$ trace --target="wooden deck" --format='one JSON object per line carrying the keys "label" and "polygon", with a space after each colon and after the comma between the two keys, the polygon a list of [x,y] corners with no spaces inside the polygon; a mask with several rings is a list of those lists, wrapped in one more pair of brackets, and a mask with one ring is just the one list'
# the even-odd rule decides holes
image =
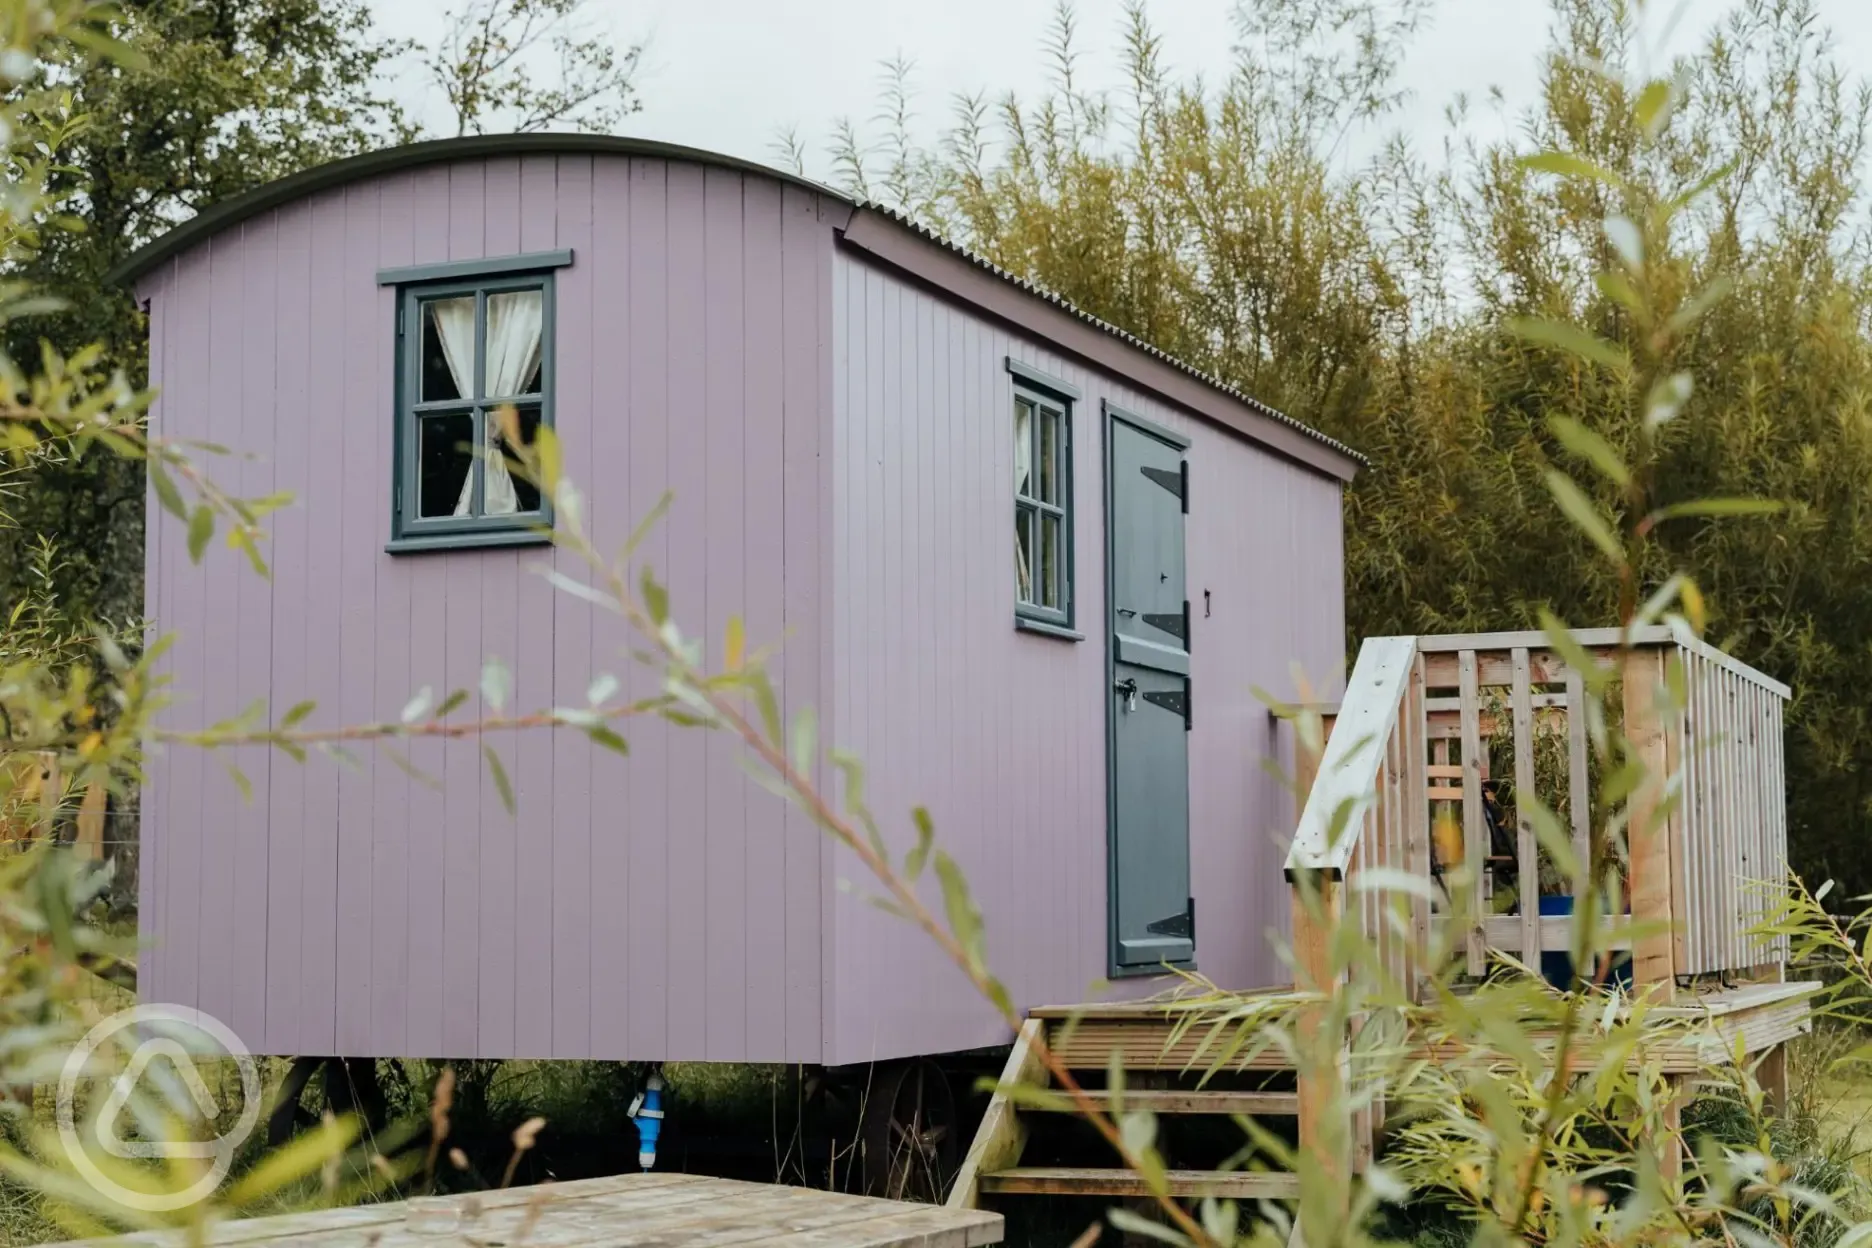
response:
{"label": "wooden deck", "polygon": [[[913,1204],[813,1190],[668,1173],[648,1173],[587,1180],[463,1196],[381,1204],[220,1223],[210,1229],[205,1243],[263,1248],[432,1248],[439,1244],[511,1245],[515,1248],[593,1248],[732,1248],[755,1244],[777,1248],[976,1248],[1001,1242],[1004,1232],[1001,1214]],[[185,1248],[187,1231],[165,1231],[82,1242],[119,1248]]]}
{"label": "wooden deck", "polygon": [[[1572,882],[1543,873],[1531,795],[1565,817],[1576,862],[1586,862],[1593,802],[1587,687],[1617,669],[1625,732],[1647,775],[1624,801],[1628,855],[1622,914],[1600,917],[1596,948],[1629,950],[1633,997],[1590,1002],[1568,1060],[1589,1063],[1609,1044],[1606,1010],[1627,1024],[1614,1059],[1659,1072],[1668,1086],[1660,1164],[1669,1173],[1681,1168],[1680,1112],[1697,1080],[1744,1060],[1775,1107],[1786,1103],[1787,1041],[1811,1029],[1813,983],[1787,983],[1788,938],[1763,929],[1787,876],[1785,790],[1780,740],[1787,687],[1674,625],[1578,631],[1561,647],[1540,632],[1367,639],[1336,708],[1309,708],[1324,754],[1298,753],[1296,783],[1304,795],[1288,859],[1295,982],[1312,991],[1285,1002],[1300,1051],[1341,1058],[1296,1069],[1282,1050],[1252,1046],[1254,993],[1227,1005],[1190,999],[1052,1006],[1031,1011],[949,1200],[954,1207],[1018,1193],[1135,1195],[1136,1177],[1118,1168],[1082,1169],[1023,1164],[1031,1124],[1056,1120],[1064,1105],[1031,1054],[1038,1036],[1068,1070],[1151,1072],[1123,1099],[1165,1115],[1233,1114],[1291,1121],[1301,1149],[1329,1171],[1370,1166],[1386,1108],[1381,1099],[1356,1110],[1350,1141],[1327,1131],[1354,1039],[1345,1019],[1322,1004],[1348,973],[1332,951],[1342,924],[1355,928],[1387,981],[1420,1002],[1451,987],[1429,960],[1453,949],[1470,992],[1508,956],[1537,972],[1540,954],[1573,947]],[[1519,1036],[1534,1043],[1514,1058],[1452,1016],[1415,1018],[1406,1056],[1434,1063],[1555,1062],[1559,1039],[1549,1010],[1529,1010]],[[1176,1194],[1276,1197],[1293,1189],[1292,1175],[1178,1171]],[[1541,742],[1565,755],[1564,775],[1541,773],[1535,758]],[[1365,874],[1411,877],[1420,887],[1362,887]],[[1241,1087],[1185,1086],[1214,1073]],[[1542,914],[1548,893],[1565,903]]]}
{"label": "wooden deck", "polygon": [[[1219,1028],[1201,1016],[1203,1005],[1172,999],[1048,1006],[1031,1010],[950,1196],[951,1208],[973,1208],[984,1196],[1069,1195],[1126,1198],[1147,1193],[1139,1177],[1123,1169],[1021,1165],[1032,1117],[1076,1113],[1078,1107],[1064,1094],[1010,1096],[1010,1088],[1047,1089],[1048,1073],[1031,1055],[1039,1036],[1068,1069],[1105,1072],[1115,1055],[1126,1071],[1190,1076],[1224,1072],[1289,1072],[1294,1067],[1274,1050],[1224,1062],[1216,1060],[1238,1039],[1239,1020],[1228,1020]],[[1688,991],[1644,1014],[1645,1031],[1629,1057],[1633,1067],[1650,1065],[1675,1086],[1685,1086],[1734,1062],[1739,1049],[1744,1060],[1767,1055],[1757,1074],[1777,1102],[1785,1096],[1785,1042],[1811,1029],[1810,999],[1823,985],[1811,982],[1768,982]],[[1223,1115],[1299,1120],[1303,1133],[1307,1117],[1305,1075],[1297,1088],[1129,1087],[1121,1094],[1124,1108],[1174,1116]],[[1168,1175],[1173,1196],[1284,1200],[1297,1194],[1297,1178],[1291,1173],[1177,1170]],[[1427,1034],[1418,1038],[1415,1055],[1434,1062],[1510,1060],[1473,1041]],[[1591,1060],[1604,1009],[1594,1007],[1574,1049],[1579,1061]],[[1536,1053],[1551,1052],[1557,1037],[1536,1029],[1531,1035]],[[1087,1097],[1109,1112],[1112,1094],[1095,1088]],[[1353,1164],[1370,1164],[1370,1145],[1361,1139]],[[1292,990],[1274,987],[1245,996],[1276,996]],[[1382,1108],[1367,1124],[1373,1134],[1382,1126]]]}

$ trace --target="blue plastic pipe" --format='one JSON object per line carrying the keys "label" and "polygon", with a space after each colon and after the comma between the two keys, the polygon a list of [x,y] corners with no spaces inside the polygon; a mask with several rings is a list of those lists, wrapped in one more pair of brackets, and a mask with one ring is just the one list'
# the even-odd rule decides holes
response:
{"label": "blue plastic pipe", "polygon": [[653,1070],[647,1079],[644,1088],[633,1102],[628,1114],[637,1128],[639,1139],[639,1161],[642,1170],[649,1171],[654,1168],[658,1139],[664,1118],[663,1095],[667,1086],[659,1070]]}

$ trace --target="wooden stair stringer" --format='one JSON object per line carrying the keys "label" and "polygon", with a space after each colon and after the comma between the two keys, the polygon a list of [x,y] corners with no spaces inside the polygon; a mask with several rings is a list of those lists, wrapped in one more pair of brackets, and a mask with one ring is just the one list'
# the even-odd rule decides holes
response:
{"label": "wooden stair stringer", "polygon": [[1044,1039],[1045,1020],[1029,1017],[1018,1032],[998,1085],[944,1205],[956,1209],[978,1209],[983,1175],[1016,1167],[1026,1146],[1027,1130],[1007,1089],[1024,1084],[1045,1088],[1050,1085],[1050,1076],[1034,1041]]}

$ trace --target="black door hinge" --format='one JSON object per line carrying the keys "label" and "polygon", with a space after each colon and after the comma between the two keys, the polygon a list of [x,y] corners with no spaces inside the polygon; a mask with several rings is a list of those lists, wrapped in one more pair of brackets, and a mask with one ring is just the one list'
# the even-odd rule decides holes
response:
{"label": "black door hinge", "polygon": [[1144,691],[1137,695],[1146,702],[1177,714],[1183,718],[1186,732],[1191,729],[1192,723],[1190,704],[1191,683],[1186,677],[1183,690]]}
{"label": "black door hinge", "polygon": [[1193,921],[1193,907],[1186,904],[1186,910],[1178,914],[1174,914],[1147,924],[1145,929],[1152,934],[1187,939],[1193,943],[1194,936]]}
{"label": "black door hinge", "polygon": [[1190,513],[1189,470],[1189,460],[1185,459],[1180,462],[1181,483],[1180,494],[1182,512],[1186,515]]}
{"label": "black door hinge", "polygon": [[1162,613],[1147,613],[1142,616],[1143,622],[1150,626],[1177,637],[1187,651],[1188,635],[1188,615],[1186,609],[1178,614]]}

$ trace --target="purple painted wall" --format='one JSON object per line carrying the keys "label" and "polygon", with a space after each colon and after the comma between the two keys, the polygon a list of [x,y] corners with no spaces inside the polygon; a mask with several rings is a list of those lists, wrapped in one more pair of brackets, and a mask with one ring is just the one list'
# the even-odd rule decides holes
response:
{"label": "purple painted wall", "polygon": [[[1288,905],[1282,871],[1292,803],[1261,762],[1284,748],[1253,688],[1287,694],[1293,661],[1329,690],[1344,658],[1340,484],[1273,456],[841,249],[835,260],[833,291],[835,408],[832,737],[864,757],[870,802],[899,853],[914,840],[907,811],[924,804],[969,881],[986,920],[988,957],[1022,1007],[1089,999],[1107,971],[1102,399],[1189,436],[1192,508],[1186,529],[1196,715],[1191,741],[1192,870],[1200,971],[1224,987],[1256,987],[1286,980],[1266,933],[1285,924]],[[1005,1028],[921,933],[867,904],[856,863],[840,853],[833,870],[859,887],[835,892],[834,993],[827,1058],[842,1063],[1006,1042]],[[1009,355],[1082,390],[1073,420],[1078,643],[1016,631],[1009,489],[1013,478]],[[1129,996],[1165,986],[1152,978],[1123,981],[1115,990]]]}
{"label": "purple painted wall", "polygon": [[[487,655],[509,661],[520,707],[577,704],[601,670],[650,693],[614,622],[531,574],[539,548],[388,555],[394,292],[376,285],[378,268],[571,247],[575,260],[557,275],[557,426],[600,541],[614,546],[667,488],[676,504],[647,547],[684,629],[716,639],[737,612],[755,640],[786,638],[776,670],[788,711],[817,706],[824,739],[863,756],[872,804],[901,848],[912,804],[927,804],[986,912],[990,956],[1024,1006],[1081,997],[1105,972],[1104,614],[1099,401],[1106,398],[1192,437],[1188,567],[1194,611],[1193,857],[1201,970],[1230,987],[1281,979],[1265,935],[1287,916],[1280,868],[1292,811],[1260,760],[1279,747],[1253,686],[1287,692],[1292,660],[1329,686],[1343,657],[1339,485],[908,280],[834,243],[849,208],[834,197],[737,169],[640,155],[547,153],[438,162],[360,178],[247,215],[146,273],[158,433],[225,443],[246,456],[213,467],[247,495],[289,489],[299,501],[273,519],[270,582],[218,547],[196,568],[167,517],[150,525],[148,606],[158,629],[178,636],[166,666],[184,700],[165,714],[178,727],[317,698],[313,727],[395,717],[417,687],[474,689]],[[368,752],[355,770],[248,750],[233,756],[254,787],[245,803],[217,757],[181,749],[152,758],[144,801],[143,994],[213,1012],[262,1053],[850,1062],[1004,1041],[1003,1029],[919,935],[839,887],[854,871],[807,821],[746,779],[728,738],[646,723],[623,760],[568,732],[499,741],[520,807],[510,818],[474,742],[416,742],[409,754],[435,788]],[[1075,420],[1079,643],[1015,633],[1009,526],[1009,354],[1083,389]]]}
{"label": "purple painted wall", "polygon": [[[614,547],[667,488],[676,503],[645,554],[668,581],[679,621],[713,638],[740,612],[754,638],[822,636],[824,487],[831,227],[843,206],[769,179],[690,163],[567,153],[438,164],[356,182],[286,204],[217,233],[145,277],[159,433],[218,441],[254,458],[218,462],[213,471],[249,495],[291,489],[300,501],[274,519],[269,582],[218,546],[195,568],[172,521],[151,524],[148,604],[157,629],[179,636],[167,668],[185,699],[166,715],[176,726],[211,723],[263,698],[278,712],[315,697],[314,727],[394,717],[417,687],[474,689],[486,655],[511,663],[520,707],[579,704],[594,673],[608,670],[648,694],[612,622],[527,570],[550,553],[534,548],[388,556],[394,292],[376,285],[378,268],[570,247],[576,261],[558,274],[557,426],[601,541]],[[143,995],[211,1011],[260,1052],[817,1061],[822,1054],[824,851],[817,832],[744,777],[729,743],[697,731],[641,728],[625,761],[570,733],[499,741],[519,802],[511,818],[474,743],[416,743],[412,761],[442,783],[432,790],[368,751],[355,770],[245,750],[236,758],[255,790],[245,803],[217,758],[182,749],[153,758],[144,804]],[[788,710],[826,702],[825,646],[794,644],[777,668]]]}

